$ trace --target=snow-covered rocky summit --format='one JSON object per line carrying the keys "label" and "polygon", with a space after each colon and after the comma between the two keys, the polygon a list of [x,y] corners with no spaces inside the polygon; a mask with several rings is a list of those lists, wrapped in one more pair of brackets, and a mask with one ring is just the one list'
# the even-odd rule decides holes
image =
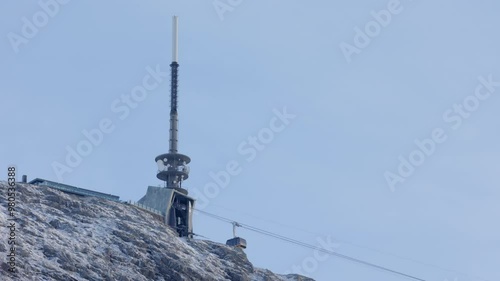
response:
{"label": "snow-covered rocky summit", "polygon": [[314,281],[311,279],[296,275],[278,275],[266,270],[253,267],[242,250],[217,243],[194,239],[181,239],[170,229],[152,215],[133,206],[98,198],[70,195],[50,188],[19,183],[17,187],[15,214],[17,218],[15,231],[17,276],[13,276],[8,270],[10,266],[5,261],[11,245],[7,244],[9,233],[8,222],[7,196],[8,184],[0,181],[0,280],[39,281],[54,280],[69,281],[73,280],[142,281],[160,280],[171,281],[183,280],[280,281]]}

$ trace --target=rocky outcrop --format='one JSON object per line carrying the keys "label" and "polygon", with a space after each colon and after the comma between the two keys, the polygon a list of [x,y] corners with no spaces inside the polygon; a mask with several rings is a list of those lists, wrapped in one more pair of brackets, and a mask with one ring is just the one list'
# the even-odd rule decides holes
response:
{"label": "rocky outcrop", "polygon": [[[1,280],[39,281],[44,280],[82,280],[137,281],[163,280],[167,281],[198,280],[264,281],[295,280],[311,281],[311,279],[296,275],[278,275],[266,270],[253,267],[242,250],[209,241],[177,238],[174,232],[154,216],[130,205],[97,198],[69,195],[53,189],[25,184],[18,184],[16,203],[16,242],[17,276],[11,276],[4,258],[9,250],[6,243],[8,228],[2,227],[0,231],[0,272]],[[0,221],[4,226],[7,221],[7,184],[0,181]]]}

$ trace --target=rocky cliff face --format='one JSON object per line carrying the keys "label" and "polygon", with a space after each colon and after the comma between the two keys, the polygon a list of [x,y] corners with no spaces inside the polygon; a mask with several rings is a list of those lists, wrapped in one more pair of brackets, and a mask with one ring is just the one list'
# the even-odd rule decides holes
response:
{"label": "rocky cliff face", "polygon": [[[194,239],[180,239],[158,219],[148,213],[129,205],[96,198],[74,196],[45,187],[40,187],[27,184],[17,184],[16,209],[16,260],[17,276],[13,276],[8,270],[10,266],[5,262],[10,249],[7,240],[10,230],[4,226],[0,230],[0,280],[40,281],[44,280],[106,280],[113,281],[188,280],[277,281],[281,280],[292,281],[314,281],[311,279],[296,275],[278,275],[266,270],[253,267],[242,250],[213,242]],[[4,182],[0,182],[0,222],[2,226],[8,225],[7,194],[8,185]]]}

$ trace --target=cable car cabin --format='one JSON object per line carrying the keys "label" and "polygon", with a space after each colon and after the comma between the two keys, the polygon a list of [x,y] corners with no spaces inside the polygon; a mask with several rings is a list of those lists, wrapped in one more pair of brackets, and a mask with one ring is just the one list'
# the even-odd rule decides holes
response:
{"label": "cable car cabin", "polygon": [[247,245],[247,243],[245,239],[238,237],[237,237],[227,240],[226,245],[231,246],[237,247],[239,248],[246,249]]}

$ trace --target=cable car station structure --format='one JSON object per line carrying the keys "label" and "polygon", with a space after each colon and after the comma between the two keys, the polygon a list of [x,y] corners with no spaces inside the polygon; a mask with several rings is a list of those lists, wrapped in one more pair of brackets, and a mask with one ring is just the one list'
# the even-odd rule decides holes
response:
{"label": "cable car station structure", "polygon": [[[193,231],[192,218],[195,200],[188,196],[188,191],[182,187],[182,182],[189,178],[189,164],[191,160],[188,156],[178,153],[178,109],[177,105],[178,95],[178,19],[175,15],[173,18],[172,39],[172,49],[171,78],[170,115],[169,152],[156,157],[154,161],[158,164],[157,178],[165,182],[165,187],[159,187],[149,186],[146,195],[138,201],[138,203],[158,211],[163,214],[165,223],[177,231],[180,237],[193,237]],[[235,222],[233,224],[233,238],[226,241],[226,245],[242,248],[246,248],[246,242],[244,238],[236,237],[235,228],[240,225]]]}
{"label": "cable car station structure", "polygon": [[187,164],[191,161],[189,157],[183,154],[178,153],[178,114],[177,107],[178,85],[178,19],[174,15],[173,22],[172,42],[173,46],[172,50],[171,79],[170,123],[169,146],[169,152],[156,157],[154,161],[158,164],[157,178],[165,182],[165,187],[149,186],[146,195],[139,200],[138,203],[147,206],[164,214],[164,219],[165,223],[177,231],[180,237],[192,237],[193,232],[192,217],[195,200],[188,196],[188,191],[182,187],[182,182],[188,178],[189,174],[189,167]]}

